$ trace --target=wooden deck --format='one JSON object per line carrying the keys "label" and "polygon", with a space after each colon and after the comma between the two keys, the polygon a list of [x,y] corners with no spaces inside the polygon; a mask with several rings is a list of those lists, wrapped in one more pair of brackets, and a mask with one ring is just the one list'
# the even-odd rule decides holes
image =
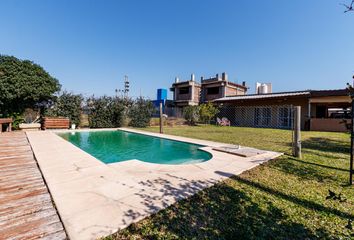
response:
{"label": "wooden deck", "polygon": [[0,239],[67,239],[64,229],[56,210],[53,205],[51,198],[35,159],[25,133],[21,132],[13,132],[9,133],[4,133],[0,134]]}

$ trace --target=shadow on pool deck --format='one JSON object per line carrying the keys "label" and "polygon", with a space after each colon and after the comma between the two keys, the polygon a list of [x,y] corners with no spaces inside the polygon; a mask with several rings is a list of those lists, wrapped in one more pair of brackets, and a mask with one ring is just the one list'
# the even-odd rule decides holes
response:
{"label": "shadow on pool deck", "polygon": [[[141,210],[135,211],[131,209],[123,214],[129,219],[137,219],[143,216],[149,215],[167,207],[179,200],[187,198],[200,191],[215,184],[218,181],[209,179],[210,180],[189,180],[185,178],[176,176],[172,174],[166,174],[167,178],[165,179],[160,177],[156,179],[150,180],[144,182],[142,181],[137,183],[143,187],[143,189],[134,195],[139,196],[140,202],[143,206],[147,207],[142,214]],[[179,182],[178,186],[167,179],[177,179]],[[159,192],[159,195],[153,194],[149,194],[152,192]],[[156,203],[159,202],[159,205]]]}

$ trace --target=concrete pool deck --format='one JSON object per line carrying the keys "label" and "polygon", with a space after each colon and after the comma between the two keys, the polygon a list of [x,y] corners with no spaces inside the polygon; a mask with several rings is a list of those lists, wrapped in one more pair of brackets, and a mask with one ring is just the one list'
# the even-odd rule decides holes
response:
{"label": "concrete pool deck", "polygon": [[200,163],[180,165],[172,165],[148,163],[137,160],[131,160],[109,164],[105,164],[57,135],[51,131],[27,132],[27,136],[50,191],[66,230],[70,239],[94,239],[111,234],[160,210],[167,207],[179,200],[192,195],[199,191],[233,175],[237,175],[262,163],[282,155],[275,152],[268,152],[252,157],[243,157],[212,150],[213,147],[221,147],[227,144],[135,130],[131,129],[121,128],[121,130],[203,145],[203,150],[210,152],[213,156],[211,160]]}

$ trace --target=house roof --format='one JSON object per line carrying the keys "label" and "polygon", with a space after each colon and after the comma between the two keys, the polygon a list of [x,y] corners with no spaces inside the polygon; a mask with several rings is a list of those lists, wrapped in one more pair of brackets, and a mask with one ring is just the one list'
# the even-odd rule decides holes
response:
{"label": "house roof", "polygon": [[245,89],[246,90],[250,87],[244,86],[244,85],[232,82],[229,81],[228,84],[241,88]]}
{"label": "house roof", "polygon": [[214,102],[233,101],[239,100],[264,99],[272,98],[291,97],[303,96],[312,97],[316,97],[337,96],[348,96],[348,92],[347,89],[336,89],[332,90],[306,90],[302,91],[282,92],[275,93],[261,94],[256,94],[242,95],[230,96],[217,99],[214,100]]}
{"label": "house roof", "polygon": [[188,86],[192,85],[193,82],[195,85],[196,86],[200,86],[201,84],[195,81],[187,80],[188,81],[177,82],[176,84],[176,82],[172,84],[172,88],[182,86]]}
{"label": "house roof", "polygon": [[221,83],[226,83],[232,86],[240,88],[247,90],[248,88],[249,87],[240,84],[225,80],[218,79],[216,78],[212,78],[210,79],[206,79],[201,81],[201,85],[206,85],[218,83],[220,84]]}
{"label": "house roof", "polygon": [[281,92],[277,93],[259,94],[242,95],[236,96],[232,96],[215,99],[214,102],[231,101],[238,100],[242,100],[261,99],[276,98],[283,97],[287,97],[306,96],[310,96],[312,92],[308,91],[297,91],[295,92]]}
{"label": "house roof", "polygon": [[337,89],[333,90],[313,90],[311,91],[311,95],[312,97],[316,97],[333,96],[348,96],[349,94],[347,89]]}

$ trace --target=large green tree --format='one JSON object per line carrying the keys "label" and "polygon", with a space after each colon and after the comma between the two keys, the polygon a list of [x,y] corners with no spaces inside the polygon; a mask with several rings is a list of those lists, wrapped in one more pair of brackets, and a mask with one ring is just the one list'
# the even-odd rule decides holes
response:
{"label": "large green tree", "polygon": [[39,65],[27,60],[21,60],[11,56],[0,55],[0,113],[4,116],[10,115],[16,113],[22,113],[25,108],[31,108],[40,103],[44,103],[52,99],[54,93],[60,90],[60,85],[57,79],[54,78]]}

